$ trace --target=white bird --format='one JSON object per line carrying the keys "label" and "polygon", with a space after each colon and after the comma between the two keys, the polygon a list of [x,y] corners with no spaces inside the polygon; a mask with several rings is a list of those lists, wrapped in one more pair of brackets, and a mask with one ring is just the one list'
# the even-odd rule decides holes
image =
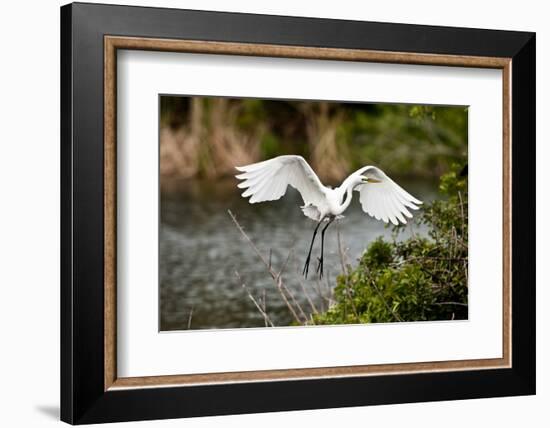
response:
{"label": "white bird", "polygon": [[422,202],[415,198],[399,186],[380,169],[374,166],[365,166],[348,176],[339,187],[333,188],[323,185],[314,171],[303,157],[295,155],[284,155],[260,162],[235,168],[242,173],[235,176],[241,181],[237,186],[242,189],[246,189],[241,195],[246,198],[250,196],[249,203],[279,200],[286,192],[288,185],[294,187],[301,195],[304,204],[301,208],[305,216],[317,222],[304,267],[303,274],[307,277],[312,249],[318,229],[322,222],[328,222],[322,230],[321,254],[316,271],[322,276],[323,266],[324,234],[329,225],[337,218],[341,218],[351,202],[354,190],[359,191],[359,198],[363,211],[376,219],[396,225],[407,222],[406,217],[413,218],[409,209],[417,210]]}

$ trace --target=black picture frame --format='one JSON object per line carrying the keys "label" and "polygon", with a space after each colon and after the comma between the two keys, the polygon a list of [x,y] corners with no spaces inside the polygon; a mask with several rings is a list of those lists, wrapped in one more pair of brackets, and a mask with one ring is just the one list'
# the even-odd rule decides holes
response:
{"label": "black picture frame", "polygon": [[[77,424],[338,407],[535,394],[535,37],[535,33],[259,15],[75,3],[61,7],[61,420]],[[504,57],[512,59],[512,262],[512,368],[337,378],[119,390],[104,390],[104,241],[104,155],[103,146],[104,128],[103,67],[105,35],[109,35],[357,49],[435,54]]]}

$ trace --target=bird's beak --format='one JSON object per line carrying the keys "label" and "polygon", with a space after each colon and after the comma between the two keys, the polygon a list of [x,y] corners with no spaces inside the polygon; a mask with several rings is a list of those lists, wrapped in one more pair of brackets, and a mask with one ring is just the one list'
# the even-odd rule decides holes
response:
{"label": "bird's beak", "polygon": [[372,183],[380,183],[381,181],[376,179],[370,178],[367,178],[363,179],[363,182]]}

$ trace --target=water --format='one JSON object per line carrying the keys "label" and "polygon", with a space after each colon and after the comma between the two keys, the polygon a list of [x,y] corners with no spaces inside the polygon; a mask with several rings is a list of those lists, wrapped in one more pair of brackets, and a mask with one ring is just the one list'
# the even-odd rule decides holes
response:
{"label": "water", "polygon": [[[303,280],[301,273],[315,224],[303,215],[299,207],[302,203],[299,194],[290,187],[282,200],[251,205],[240,194],[234,178],[218,181],[163,181],[161,196],[160,259],[160,280],[161,330],[176,330],[204,328],[224,328],[265,327],[265,320],[250,298],[249,292],[262,307],[265,298],[265,306],[272,322],[278,326],[290,325],[293,317],[263,263],[235,226],[226,210],[231,210],[246,233],[256,245],[266,260],[270,260],[274,270],[278,272],[288,259],[282,279],[306,314],[311,311],[311,303],[317,308],[326,307],[336,277],[341,271],[340,254],[338,250],[337,226],[348,262],[353,265],[370,242],[380,236],[391,237],[391,229],[362,212],[357,194],[338,226],[333,224],[325,234],[325,277],[320,282],[315,274],[320,238],[314,248],[308,281]],[[429,201],[437,197],[437,181],[401,179],[397,181],[416,197],[424,201]],[[424,236],[426,229],[410,223],[398,239],[407,239],[413,232]]]}

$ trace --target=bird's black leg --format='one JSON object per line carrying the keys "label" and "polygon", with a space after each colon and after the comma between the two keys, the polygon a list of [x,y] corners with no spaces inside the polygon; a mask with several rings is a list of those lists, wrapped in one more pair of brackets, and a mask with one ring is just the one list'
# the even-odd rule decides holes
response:
{"label": "bird's black leg", "polygon": [[321,255],[319,259],[318,260],[318,265],[316,270],[319,274],[319,277],[322,278],[323,274],[323,267],[324,247],[324,238],[325,232],[330,225],[334,220],[334,217],[330,219],[326,225],[322,230],[321,243]]}
{"label": "bird's black leg", "polygon": [[321,225],[321,220],[317,225],[314,231],[309,250],[307,258],[304,267],[303,271],[303,275],[307,278],[312,249],[316,235],[320,225]]}

